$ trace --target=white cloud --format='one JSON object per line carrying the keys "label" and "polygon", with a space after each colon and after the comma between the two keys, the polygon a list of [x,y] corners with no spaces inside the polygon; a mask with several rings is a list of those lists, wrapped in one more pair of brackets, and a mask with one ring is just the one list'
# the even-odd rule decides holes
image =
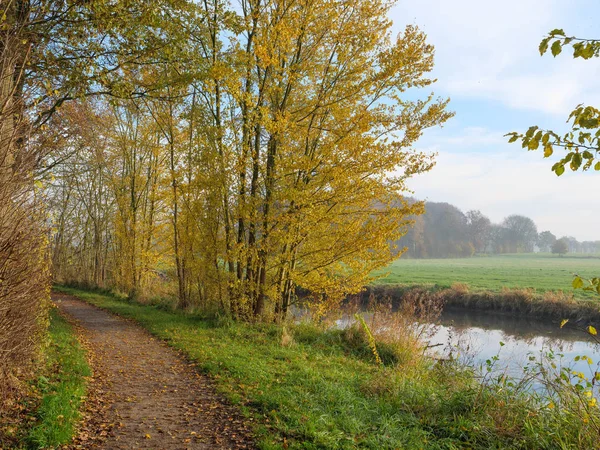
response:
{"label": "white cloud", "polygon": [[570,34],[587,33],[587,26],[595,21],[589,15],[581,17],[573,16],[583,10],[572,2],[562,2],[555,0],[507,0],[499,2],[475,0],[421,0],[417,2],[402,1],[392,12],[396,31],[400,31],[406,23],[417,23],[428,35],[429,41],[436,46],[436,65],[435,74],[439,79],[439,87],[448,95],[493,100],[514,108],[537,110],[549,114],[565,116],[573,107],[582,102],[592,103],[600,99],[600,95],[589,95],[600,90],[600,60],[586,61],[574,60],[566,53],[555,60],[550,54],[541,58],[538,52],[538,44],[546,33],[555,27],[562,27]]}
{"label": "white cloud", "polygon": [[569,61],[568,65],[562,65],[551,73],[526,73],[522,75],[504,76],[499,74],[491,78],[484,78],[477,80],[470,78],[456,79],[450,78],[445,87],[452,94],[472,98],[482,98],[501,102],[510,108],[536,110],[566,118],[571,110],[580,103],[597,104],[600,99],[596,91],[600,88],[598,81],[600,74],[600,65],[595,61]]}
{"label": "white cloud", "polygon": [[[597,0],[575,0],[568,2],[557,0],[515,0],[493,1],[471,0],[403,0],[391,13],[396,32],[400,32],[407,23],[416,24],[428,34],[428,41],[436,46],[436,65],[433,75],[439,79],[436,92],[460,101],[456,117],[443,129],[428,130],[418,145],[422,148],[438,152],[437,164],[431,172],[417,177],[409,183],[417,197],[453,203],[463,210],[479,209],[497,223],[514,212],[534,218],[540,230],[548,229],[559,235],[572,235],[581,240],[600,239],[600,208],[595,197],[600,180],[599,173],[566,173],[559,178],[550,171],[551,161],[543,159],[540,152],[526,152],[517,145],[508,145],[503,136],[507,131],[525,129],[534,123],[556,125],[566,119],[569,112],[579,103],[600,105],[600,59],[586,61],[573,59],[567,51],[555,59],[551,55],[539,56],[538,43],[553,28],[563,28],[569,34],[600,38],[596,18],[589,11],[597,11]],[[531,120],[531,111],[541,113],[539,119]],[[509,122],[511,129],[501,130]]]}
{"label": "white cloud", "polygon": [[429,130],[426,138],[431,141],[432,138],[442,139],[443,144],[454,146],[461,148],[472,147],[479,147],[485,145],[506,143],[506,138],[502,137],[504,133],[498,132],[493,132],[484,127],[476,126],[468,126],[463,128],[459,134],[449,135],[448,130],[444,128]]}

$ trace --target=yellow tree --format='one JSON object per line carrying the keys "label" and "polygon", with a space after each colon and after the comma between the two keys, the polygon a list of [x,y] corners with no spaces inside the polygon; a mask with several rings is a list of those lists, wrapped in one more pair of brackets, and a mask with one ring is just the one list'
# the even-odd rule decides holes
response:
{"label": "yellow tree", "polygon": [[372,271],[390,261],[392,254],[389,242],[397,238],[408,224],[406,217],[420,210],[422,204],[407,205],[400,200],[406,178],[431,168],[431,158],[409,150],[425,128],[443,123],[451,114],[445,111],[446,101],[427,96],[422,100],[407,100],[405,93],[408,89],[426,87],[433,82],[424,76],[433,66],[433,49],[419,30],[410,26],[395,41],[390,35],[389,2],[344,1],[333,3],[317,0],[293,1],[257,0],[243,1],[233,10],[241,12],[236,20],[231,20],[229,42],[219,42],[231,13],[218,3],[205,4],[207,16],[221,18],[212,22],[214,30],[200,37],[207,43],[205,55],[212,65],[205,83],[206,100],[201,107],[210,112],[202,140],[211,146],[218,161],[213,188],[223,198],[215,248],[222,250],[216,264],[224,279],[234,315],[258,316],[284,313],[298,285],[311,291],[317,299],[332,302],[363,287]]}
{"label": "yellow tree", "polygon": [[113,149],[109,157],[108,166],[111,173],[110,184],[116,207],[114,222],[115,281],[118,287],[128,293],[130,297],[136,297],[151,277],[161,253],[161,241],[159,233],[164,224],[160,219],[162,206],[161,181],[164,175],[165,156],[161,150],[160,135],[151,117],[143,114],[136,102],[125,102],[112,107],[114,125],[112,140]]}
{"label": "yellow tree", "polygon": [[[407,230],[411,216],[422,211],[423,204],[403,201],[407,178],[431,168],[432,158],[411,149],[426,128],[442,124],[452,115],[446,111],[447,102],[426,91],[420,100],[417,93],[434,82],[426,77],[433,66],[433,50],[417,27],[408,27],[397,37],[390,36],[389,1],[243,0],[231,6],[220,0],[202,0],[172,18],[187,39],[160,55],[159,64],[116,73],[126,75],[118,86],[126,93],[136,86],[152,86],[151,93],[133,102],[115,102],[111,141],[106,162],[116,214],[112,224],[114,283],[133,294],[142,287],[144,275],[157,268],[158,256],[168,254],[173,263],[180,307],[194,303],[221,308],[242,319],[282,318],[293,301],[298,287],[310,293],[318,309],[336,304],[345,294],[359,291],[370,279],[371,273],[398,255],[392,244]],[[166,223],[170,223],[169,239],[163,231]]]}

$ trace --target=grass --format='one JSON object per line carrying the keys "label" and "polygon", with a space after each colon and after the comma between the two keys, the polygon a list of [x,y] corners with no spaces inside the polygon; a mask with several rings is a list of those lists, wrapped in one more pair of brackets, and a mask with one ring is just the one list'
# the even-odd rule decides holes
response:
{"label": "grass", "polygon": [[393,345],[379,346],[380,355],[389,365],[381,366],[376,364],[367,339],[357,339],[357,331],[335,330],[326,331],[310,325],[289,325],[284,329],[274,325],[237,323],[225,318],[210,318],[127,301],[105,293],[89,292],[68,288],[59,288],[64,292],[78,296],[86,301],[136,321],[195,361],[200,369],[212,377],[220,393],[236,404],[254,424],[259,447],[263,449],[369,449],[556,448],[595,448],[597,434],[583,421],[566,416],[555,409],[542,408],[536,403],[528,403],[529,397],[511,393],[506,386],[497,390],[482,386],[476,382],[471,371],[451,363],[439,363],[420,357],[408,364],[393,363],[398,359],[386,357],[394,353]]}
{"label": "grass", "polygon": [[501,255],[454,259],[399,259],[391,264],[383,273],[388,273],[385,277],[377,281],[377,284],[390,285],[433,285],[446,288],[455,283],[466,283],[471,290],[483,290],[498,292],[505,288],[531,288],[540,293],[561,290],[572,293],[578,299],[592,299],[594,294],[580,290],[574,291],[571,286],[574,272],[587,279],[600,275],[600,257],[569,256],[561,257],[548,254],[519,254],[517,255]]}
{"label": "grass", "polygon": [[49,344],[45,353],[45,366],[35,381],[34,387],[41,397],[39,405],[34,415],[37,420],[29,431],[25,440],[29,448],[55,448],[71,441],[80,417],[79,409],[86,392],[86,379],[91,373],[86,358],[86,353],[79,343],[73,328],[54,308],[51,312],[51,318],[49,330]]}

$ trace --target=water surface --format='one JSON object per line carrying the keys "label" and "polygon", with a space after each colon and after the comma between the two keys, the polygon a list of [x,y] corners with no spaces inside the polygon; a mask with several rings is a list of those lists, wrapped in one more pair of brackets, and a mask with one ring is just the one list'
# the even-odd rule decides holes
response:
{"label": "water surface", "polygon": [[[438,347],[434,347],[441,357],[446,357],[450,354],[477,367],[485,366],[485,362],[497,355],[500,359],[495,363],[494,371],[505,371],[512,376],[519,377],[523,372],[523,367],[530,363],[530,356],[538,356],[552,350],[558,355],[563,355],[559,362],[563,365],[571,367],[588,375],[595,371],[600,371],[598,364],[600,360],[600,346],[581,327],[568,323],[561,329],[559,324],[533,317],[518,317],[487,312],[462,309],[445,310],[429,343]],[[585,361],[575,361],[575,357],[584,355],[590,357],[594,363],[591,368]]]}

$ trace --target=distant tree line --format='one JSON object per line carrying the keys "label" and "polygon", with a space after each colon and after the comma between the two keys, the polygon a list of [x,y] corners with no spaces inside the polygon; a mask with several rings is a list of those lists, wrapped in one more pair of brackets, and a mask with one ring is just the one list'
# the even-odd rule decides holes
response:
{"label": "distant tree line", "polygon": [[[600,240],[579,242],[576,238],[569,236],[559,238],[549,231],[538,232],[538,228],[532,219],[521,215],[509,215],[501,223],[495,224],[479,210],[471,210],[465,213],[455,206],[447,203],[427,202],[425,214],[414,219],[414,225],[405,236],[396,242],[398,249],[406,248],[406,256],[417,258],[435,258],[468,257],[478,254],[528,253],[536,251],[565,254],[564,247],[570,253],[583,253],[587,254],[600,253]],[[554,245],[559,239],[562,243],[558,248]]]}

